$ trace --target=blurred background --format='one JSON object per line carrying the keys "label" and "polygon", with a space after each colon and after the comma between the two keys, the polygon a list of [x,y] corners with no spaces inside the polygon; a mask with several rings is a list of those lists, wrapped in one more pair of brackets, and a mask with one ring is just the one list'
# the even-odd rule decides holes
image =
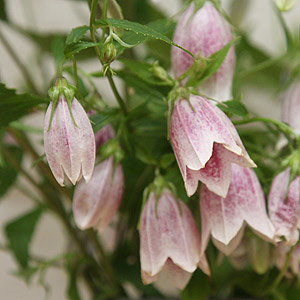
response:
{"label": "blurred background", "polygon": [[[3,0],[0,3],[5,3],[6,9],[10,24],[0,21],[0,32],[14,49],[15,53],[22,63],[27,66],[28,71],[38,92],[43,93],[49,88],[49,83],[55,74],[55,64],[51,54],[41,54],[41,47],[49,47],[49,43],[60,42],[59,38],[53,40],[53,34],[67,35],[73,27],[89,24],[89,10],[86,1],[58,0]],[[5,240],[3,231],[3,225],[13,218],[19,216],[34,205],[16,189],[11,189],[0,202],[0,299],[17,300],[28,300],[42,299],[46,297],[45,288],[49,290],[48,299],[64,299],[67,285],[67,277],[61,269],[51,268],[46,274],[45,281],[49,285],[44,288],[38,284],[38,278],[28,285],[15,274],[17,267],[12,256],[4,250]],[[275,57],[285,52],[285,38],[275,13],[272,0],[223,0],[222,4],[226,11],[230,14],[243,30],[248,32],[250,40],[260,48]],[[64,252],[68,246],[64,236],[65,232],[52,214],[44,214],[34,235],[31,251],[36,257],[51,258]],[[250,110],[266,117],[280,119],[280,104],[277,91],[272,91],[266,86],[262,85],[253,89],[250,83],[243,88],[243,101]],[[25,86],[23,74],[10,53],[1,41],[0,46],[0,81],[6,84],[10,88],[15,88],[19,91],[23,91]],[[176,0],[152,0],[151,2],[170,17],[176,15],[182,6],[182,1]],[[284,14],[286,22],[293,33],[299,33],[300,1],[291,11]],[[114,98],[105,80],[96,79],[96,87],[107,102],[114,103]],[[99,71],[99,65],[92,59],[86,59],[78,63],[86,72]],[[25,124],[31,124],[43,128],[43,114],[38,113],[25,120]],[[32,135],[39,147],[40,154],[43,154],[42,141],[42,135]],[[25,29],[41,38],[33,40],[21,32]],[[27,184],[20,175],[17,183],[21,187]],[[142,58],[144,49],[140,46],[134,51],[140,51]],[[247,4],[247,9],[243,12],[241,3]],[[133,289],[131,293],[133,300],[136,296]],[[28,160],[24,163],[30,166],[32,162]],[[231,9],[234,2],[236,9]],[[106,240],[107,246],[109,246],[109,239]],[[35,176],[33,168],[31,176]],[[109,234],[104,232],[104,238]]]}

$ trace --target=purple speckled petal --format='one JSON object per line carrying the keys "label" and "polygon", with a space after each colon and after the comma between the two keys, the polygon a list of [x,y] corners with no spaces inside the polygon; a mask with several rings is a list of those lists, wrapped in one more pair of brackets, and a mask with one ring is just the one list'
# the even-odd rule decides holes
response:
{"label": "purple speckled petal", "polygon": [[[153,193],[151,193],[142,213],[140,228],[140,251],[142,279],[145,284],[150,283],[158,279],[157,274],[163,271],[169,272],[164,268],[180,269],[177,274],[179,278],[183,277],[189,279],[186,273],[190,274],[195,271],[201,258],[201,266],[204,271],[209,273],[209,267],[204,256],[200,256],[201,248],[201,241],[199,232],[193,217],[187,206],[179,200],[175,199],[171,192],[165,189],[157,201]],[[187,284],[178,285],[178,281],[174,278],[176,285],[181,288]]]}
{"label": "purple speckled petal", "polygon": [[51,102],[47,110],[44,121],[44,145],[47,158],[49,165],[50,168],[54,176],[58,183],[62,186],[64,186],[64,172],[60,161],[57,157],[58,151],[58,147],[57,147],[59,143],[56,139],[54,132],[57,129],[50,128],[52,129],[48,131],[49,124],[51,115],[52,106],[52,102]]}
{"label": "purple speckled petal", "polygon": [[176,103],[170,123],[170,136],[174,152],[182,175],[184,180],[187,193],[190,196],[195,193],[198,185],[198,180],[202,181],[207,185],[210,190],[219,195],[225,197],[229,186],[231,175],[231,163],[237,163],[246,167],[254,167],[256,166],[247,153],[242,143],[234,126],[225,114],[218,108],[202,97],[191,95],[190,100],[191,106],[187,100],[181,100]]}
{"label": "purple speckled petal", "polygon": [[168,254],[168,257],[172,259],[173,262],[187,272],[194,272],[200,259],[200,254],[201,242],[200,235],[192,214],[186,205],[180,201],[178,203],[170,191],[165,190],[162,194],[157,205],[158,219],[161,235],[162,233],[165,250]]}
{"label": "purple speckled petal", "polygon": [[300,176],[297,177],[291,182],[289,187],[288,187],[290,175],[290,170],[289,168],[277,175],[273,180],[269,194],[268,199],[268,206],[269,210],[270,218],[276,230],[276,237],[284,236],[288,245],[292,245],[296,243],[299,238],[298,225],[299,221],[300,205]]}
{"label": "purple speckled petal", "polygon": [[[72,112],[77,125],[78,125],[78,138],[77,142],[74,138],[74,148],[78,141],[80,148],[79,146],[82,169],[82,175],[87,183],[92,176],[94,167],[95,159],[95,153],[96,149],[95,144],[95,139],[92,127],[89,119],[87,115],[82,107],[75,97],[72,103]],[[72,160],[72,164],[74,164],[76,159],[79,159],[74,156],[74,160]],[[78,143],[77,146],[78,148]]]}
{"label": "purple speckled petal", "polygon": [[226,198],[222,198],[208,190],[206,186],[201,186],[200,201],[200,206],[202,225],[202,244],[207,245],[210,233],[212,234],[214,240],[218,242],[217,246],[221,249],[220,244],[228,245],[236,238],[235,242],[230,245],[226,250],[222,249],[228,254],[234,250],[241,238],[240,232],[244,222],[251,226],[257,233],[266,239],[273,240],[275,230],[267,215],[265,205],[263,192],[259,182],[253,170],[232,164],[232,180]]}
{"label": "purple speckled petal", "polygon": [[110,139],[114,138],[115,136],[115,132],[112,126],[108,124],[109,125],[104,126],[102,129],[95,133],[96,148],[97,150],[105,143]]}
{"label": "purple speckled petal", "polygon": [[[203,7],[194,13],[194,4],[190,5],[180,19],[177,25],[173,38],[174,42],[189,50],[196,56],[201,55],[207,57],[219,50],[232,40],[232,35],[230,26],[218,12],[212,3],[206,2]],[[235,55],[233,46],[229,51],[219,70],[210,78],[204,82],[199,87],[199,91],[207,96],[222,101],[232,99],[232,85],[235,63]],[[185,52],[175,47],[172,47],[171,58],[173,71],[176,79],[187,70],[193,64],[193,59]]]}
{"label": "purple speckled petal", "polygon": [[143,210],[140,226],[140,251],[141,267],[142,271],[152,277],[159,273],[163,267],[168,257],[164,250],[163,238],[161,234],[158,221],[156,217],[156,213],[155,202],[156,202],[155,195],[151,193],[147,202]]}

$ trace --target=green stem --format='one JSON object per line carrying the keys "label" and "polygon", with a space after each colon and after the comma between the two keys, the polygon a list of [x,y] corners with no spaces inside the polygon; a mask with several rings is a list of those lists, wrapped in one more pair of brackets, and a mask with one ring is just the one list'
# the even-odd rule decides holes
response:
{"label": "green stem", "polygon": [[285,134],[288,138],[291,137],[293,137],[296,141],[298,145],[300,142],[300,137],[296,134],[294,130],[286,124],[282,122],[268,118],[260,117],[252,117],[254,118],[240,120],[236,121],[233,122],[234,125],[239,125],[252,123],[257,122],[261,122],[269,124],[272,124],[278,127],[281,132]]}
{"label": "green stem", "polygon": [[283,267],[271,286],[270,290],[272,291],[276,289],[277,285],[278,286],[285,275],[289,267],[290,262],[293,252],[297,245],[298,245],[299,241],[295,244],[295,245],[291,247],[287,255],[285,263]]}
{"label": "green stem", "polygon": [[[106,77],[107,76],[109,83],[118,103],[123,112],[124,115],[127,115],[127,109],[125,103],[119,93],[117,89],[111,74],[108,70]],[[95,33],[95,28],[94,23],[96,14],[97,4],[97,0],[92,0],[91,10],[90,19],[90,30],[92,41],[96,43],[97,41]],[[98,59],[102,66],[101,57],[101,52],[98,46],[94,46]]]}
{"label": "green stem", "polygon": [[0,39],[2,42],[7,51],[15,62],[22,74],[26,82],[31,89],[31,90],[37,94],[39,94],[39,93],[34,84],[30,74],[25,66],[21,61],[16,53],[8,41],[0,30]]}
{"label": "green stem", "polygon": [[110,72],[107,72],[107,77],[113,92],[117,101],[125,116],[128,114],[126,106],[124,102],[117,89],[111,74]]}
{"label": "green stem", "polygon": [[275,8],[277,16],[281,25],[283,29],[286,41],[287,49],[290,49],[293,43],[293,41],[292,36],[290,32],[282,15],[282,12],[278,9],[277,5]]}
{"label": "green stem", "polygon": [[286,55],[283,55],[276,58],[271,58],[260,63],[247,70],[245,70],[242,72],[241,72],[239,76],[242,78],[244,78],[254,73],[256,73],[265,69],[271,67],[285,58],[286,58]]}

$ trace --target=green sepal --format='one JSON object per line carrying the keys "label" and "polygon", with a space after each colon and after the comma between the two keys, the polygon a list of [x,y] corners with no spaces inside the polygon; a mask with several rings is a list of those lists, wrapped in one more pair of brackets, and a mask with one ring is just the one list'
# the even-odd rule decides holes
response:
{"label": "green sepal", "polygon": [[63,78],[58,78],[55,85],[49,89],[48,94],[52,102],[52,107],[48,130],[49,131],[51,127],[53,116],[55,110],[61,97],[65,97],[65,98],[67,102],[69,111],[73,122],[76,127],[78,127],[78,126],[75,121],[74,117],[72,113],[71,106],[75,95],[76,87],[73,86],[69,84],[68,83],[66,79],[62,77]]}

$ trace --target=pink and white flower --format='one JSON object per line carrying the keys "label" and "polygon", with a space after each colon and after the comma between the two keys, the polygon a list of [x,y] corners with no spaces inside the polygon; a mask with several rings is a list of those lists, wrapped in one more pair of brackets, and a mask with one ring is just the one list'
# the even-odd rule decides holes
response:
{"label": "pink and white flower", "polygon": [[276,236],[278,239],[282,236],[285,238],[287,245],[293,245],[298,241],[299,237],[300,208],[300,176],[296,177],[291,183],[289,183],[290,177],[290,167],[284,171],[278,174],[273,180],[270,191],[268,197],[268,206],[270,218],[275,228],[276,232]]}
{"label": "pink and white flower", "polygon": [[[50,168],[55,178],[60,185],[64,186],[65,173],[73,184],[79,181],[82,176],[88,182],[92,175],[94,167],[95,157],[95,140],[93,131],[88,116],[76,98],[72,99],[70,110],[65,95],[60,95],[57,104],[50,103],[45,116],[44,125],[44,143],[45,151]],[[56,105],[53,112],[52,119],[51,121],[52,105]]]}
{"label": "pink and white flower", "polygon": [[156,199],[155,194],[151,192],[142,213],[140,227],[140,249],[141,269],[142,279],[145,284],[151,283],[157,280],[162,270],[165,276],[171,272],[170,277],[176,287],[183,289],[188,282],[192,274],[200,264],[205,273],[209,273],[209,268],[204,255],[200,255],[201,249],[200,235],[192,214],[188,208],[182,201],[175,199],[172,193],[168,190],[164,189],[159,199]]}
{"label": "pink and white flower", "polygon": [[211,233],[213,241],[218,248],[228,256],[239,244],[243,235],[245,224],[247,224],[258,234],[271,242],[274,238],[275,230],[267,215],[263,191],[254,171],[248,168],[245,168],[232,163],[232,179],[227,196],[223,198],[211,192],[206,186],[202,185],[200,193],[200,207],[202,227],[202,249],[206,249]]}
{"label": "pink and white flower", "polygon": [[120,205],[123,192],[124,178],[121,165],[119,163],[114,169],[114,164],[113,157],[110,157],[95,167],[94,173],[89,183],[87,183],[80,181],[76,187],[73,199],[73,212],[76,225],[81,229],[84,230],[92,227],[100,231],[107,225],[108,225],[114,216]]}
{"label": "pink and white flower", "polygon": [[[207,1],[202,8],[195,12],[195,7],[193,2],[187,9],[180,19],[176,28],[173,41],[193,53],[196,57],[200,56],[207,57],[221,49],[232,40],[232,35],[230,26],[226,21],[219,13],[211,2]],[[199,86],[199,91],[208,97],[222,101],[232,99],[232,86],[235,64],[235,55],[233,45],[222,64],[216,73]],[[171,58],[173,71],[176,78],[180,77],[193,63],[193,58],[187,53],[176,47],[172,47]]]}
{"label": "pink and white flower", "polygon": [[170,124],[170,136],[173,148],[185,185],[186,191],[189,196],[193,195],[196,191],[199,180],[203,182],[209,190],[222,197],[226,197],[231,178],[231,164],[235,163],[245,167],[256,167],[255,163],[249,157],[235,128],[232,123],[224,113],[217,107],[204,98],[199,96],[191,95],[189,101],[183,100],[179,100],[175,105]]}

